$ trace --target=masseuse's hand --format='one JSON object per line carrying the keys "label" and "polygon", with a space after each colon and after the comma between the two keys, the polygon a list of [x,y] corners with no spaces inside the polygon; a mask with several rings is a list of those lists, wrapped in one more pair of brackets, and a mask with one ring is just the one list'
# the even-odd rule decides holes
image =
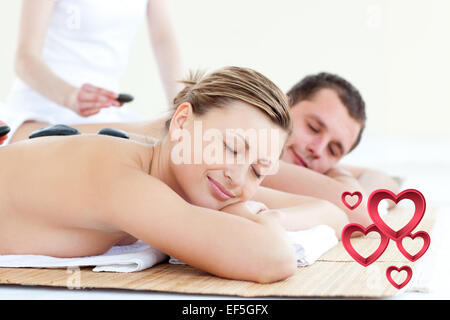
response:
{"label": "masseuse's hand", "polygon": [[76,88],[71,94],[69,98],[68,107],[79,115],[84,117],[88,117],[99,113],[101,109],[113,106],[119,107],[123,105],[116,100],[118,95],[111,91],[98,87],[94,86],[90,84],[83,84],[80,88]]}

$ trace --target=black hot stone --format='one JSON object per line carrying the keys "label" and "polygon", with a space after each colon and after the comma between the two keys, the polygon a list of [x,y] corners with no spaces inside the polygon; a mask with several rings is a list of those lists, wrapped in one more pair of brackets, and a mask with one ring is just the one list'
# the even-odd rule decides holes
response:
{"label": "black hot stone", "polygon": [[118,102],[123,103],[127,103],[133,101],[134,97],[132,95],[128,94],[124,94],[122,93],[121,95],[120,93],[116,99]]}
{"label": "black hot stone", "polygon": [[29,135],[29,139],[40,137],[49,136],[63,136],[76,135],[81,134],[81,132],[74,128],[73,128],[66,125],[58,124],[57,125],[53,125],[39,129],[34,131]]}
{"label": "black hot stone", "polygon": [[127,133],[123,131],[118,129],[108,128],[104,128],[97,132],[97,134],[103,135],[107,135],[121,138],[128,139],[129,139],[129,137]]}
{"label": "black hot stone", "polygon": [[1,137],[9,133],[10,131],[10,127],[6,126],[0,126],[0,137]]}

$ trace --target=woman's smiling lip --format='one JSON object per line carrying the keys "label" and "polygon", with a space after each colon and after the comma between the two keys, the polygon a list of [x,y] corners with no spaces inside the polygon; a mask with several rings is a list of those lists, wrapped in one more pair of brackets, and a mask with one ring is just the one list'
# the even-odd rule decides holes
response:
{"label": "woman's smiling lip", "polygon": [[219,199],[224,201],[229,199],[235,197],[235,196],[218,182],[212,178],[211,178],[208,176],[207,176],[211,189],[216,197],[220,198]]}
{"label": "woman's smiling lip", "polygon": [[296,153],[292,147],[291,146],[291,151],[294,156],[294,160],[296,164],[304,167],[308,168],[308,166],[304,160],[303,162],[303,159]]}

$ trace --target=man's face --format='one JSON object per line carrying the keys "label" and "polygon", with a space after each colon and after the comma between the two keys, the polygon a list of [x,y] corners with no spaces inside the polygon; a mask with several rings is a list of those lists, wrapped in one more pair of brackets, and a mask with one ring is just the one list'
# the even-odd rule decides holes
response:
{"label": "man's face", "polygon": [[348,111],[335,91],[331,89],[321,89],[311,99],[301,101],[291,107],[291,112],[294,126],[292,134],[287,141],[285,149],[281,159],[287,162],[306,167],[323,174],[336,164],[344,155],[348,153],[355,142],[361,129],[361,125],[349,115]]}

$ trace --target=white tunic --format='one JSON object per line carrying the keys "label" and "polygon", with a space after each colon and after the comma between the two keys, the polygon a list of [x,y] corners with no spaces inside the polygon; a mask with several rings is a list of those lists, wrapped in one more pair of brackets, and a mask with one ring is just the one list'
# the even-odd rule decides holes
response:
{"label": "white tunic", "polygon": [[[85,82],[114,91],[119,93],[119,82],[128,61],[128,51],[138,29],[146,17],[147,0],[56,0],[43,50],[43,59],[54,73],[72,85],[79,87]],[[56,104],[33,90],[20,79],[16,79],[7,101],[7,105],[1,108],[4,112],[0,112],[0,118],[13,128],[10,137],[20,124],[28,120],[43,121],[55,124],[60,123],[68,124],[128,121],[138,120],[139,117],[126,111],[126,106],[121,108],[113,107],[102,109],[99,114],[85,118],[66,108]]]}

